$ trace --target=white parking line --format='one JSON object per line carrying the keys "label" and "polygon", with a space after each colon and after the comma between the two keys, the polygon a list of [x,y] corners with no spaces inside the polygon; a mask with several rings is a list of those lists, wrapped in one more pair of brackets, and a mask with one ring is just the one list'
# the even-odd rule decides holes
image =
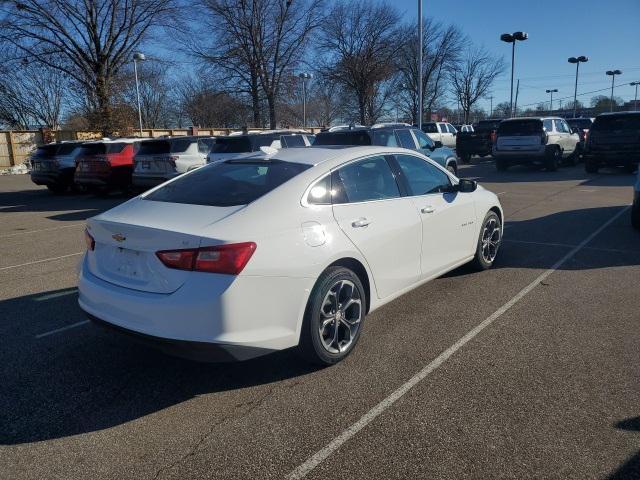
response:
{"label": "white parking line", "polygon": [[68,228],[76,227],[85,225],[83,222],[78,224],[74,224],[55,227],[43,229],[32,230],[28,231],[24,231],[8,234],[0,235],[0,238],[5,238],[22,235],[35,233],[53,231]]}
{"label": "white parking line", "polygon": [[85,320],[50,331],[39,334],[35,336],[36,339],[40,339],[48,336],[74,328],[90,323],[90,321],[89,320]]}
{"label": "white parking line", "polygon": [[0,267],[0,271],[2,271],[22,267],[42,263],[71,257],[81,255],[85,252],[77,252],[79,253],[74,253],[66,255],[59,256],[36,261],[29,262],[21,264],[8,266],[4,267]]}
{"label": "white parking line", "polygon": [[35,301],[39,302],[48,300],[65,296],[73,294],[78,292],[77,288],[74,288],[69,290],[43,295],[34,299]]}
{"label": "white parking line", "polygon": [[420,382],[445,362],[454,354],[534,289],[561,266],[575,255],[600,233],[628,210],[629,206],[622,209],[587,237],[579,244],[559,260],[549,269],[545,271],[486,319],[471,330],[387,397],[366,413],[357,421],[337,436],[323,448],[310,457],[288,475],[286,479],[293,480],[302,479],[332,454],[401,398]]}
{"label": "white parking line", "polygon": [[0,206],[0,209],[8,209],[22,207],[26,206],[24,205],[10,205],[8,206]]}

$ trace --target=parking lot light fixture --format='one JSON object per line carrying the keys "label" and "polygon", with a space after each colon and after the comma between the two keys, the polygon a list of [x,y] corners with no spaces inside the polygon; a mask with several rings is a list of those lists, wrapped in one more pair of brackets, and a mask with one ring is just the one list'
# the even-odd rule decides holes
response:
{"label": "parking lot light fixture", "polygon": [[313,75],[309,73],[303,72],[298,75],[301,80],[302,80],[303,102],[303,128],[306,128],[306,81],[314,77],[313,76]]}
{"label": "parking lot light fixture", "polygon": [[550,93],[550,111],[552,114],[553,110],[553,95],[554,91],[556,94],[558,91],[558,89],[548,89],[547,88],[546,93]]}
{"label": "parking lot light fixture", "polygon": [[634,106],[634,111],[638,111],[638,105],[637,101],[638,93],[638,85],[640,85],[640,81],[630,82],[630,86],[635,86]]}
{"label": "parking lot light fixture", "polygon": [[611,76],[612,78],[611,94],[610,101],[610,111],[613,112],[614,93],[615,77],[617,75],[621,75],[622,71],[617,69],[615,70],[610,70],[606,71],[606,75]]}
{"label": "parking lot light fixture", "polygon": [[136,88],[137,101],[139,120],[139,127],[140,137],[142,137],[142,131],[143,129],[141,111],[141,104],[140,97],[138,76],[137,69],[137,61],[144,61],[146,58],[143,53],[138,52],[133,55],[134,69]]}
{"label": "parking lot light fixture", "polygon": [[577,57],[570,57],[568,60],[569,63],[576,64],[575,88],[574,91],[574,109],[573,118],[576,118],[577,108],[577,91],[578,81],[579,67],[580,63],[584,63],[588,62],[588,57],[584,56],[579,56]]}
{"label": "parking lot light fixture", "polygon": [[510,117],[514,117],[513,104],[513,86],[514,76],[515,54],[515,45],[517,41],[524,41],[528,39],[528,34],[524,32],[515,32],[513,33],[505,33],[500,36],[500,40],[512,44],[511,80],[510,109]]}

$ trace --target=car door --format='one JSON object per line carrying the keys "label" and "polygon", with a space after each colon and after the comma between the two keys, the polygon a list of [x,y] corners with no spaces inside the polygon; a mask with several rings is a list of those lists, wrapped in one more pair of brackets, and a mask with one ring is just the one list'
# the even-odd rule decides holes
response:
{"label": "car door", "polygon": [[451,180],[447,173],[428,161],[418,156],[398,154],[394,156],[399,172],[399,178],[405,184],[416,212],[420,215],[422,222],[422,244],[421,269],[423,277],[431,277],[439,274],[473,255],[476,239],[474,238],[475,206],[472,194],[460,192],[451,192]]}
{"label": "car door", "polygon": [[450,135],[446,138],[449,142],[448,147],[451,148],[455,148],[456,144],[456,141],[457,131],[455,127],[449,123],[445,124],[447,125],[448,132]]}
{"label": "car door", "polygon": [[441,142],[442,142],[444,146],[448,146],[450,147],[452,143],[451,138],[452,140],[453,136],[448,130],[447,125],[446,123],[438,123],[438,128],[440,132],[441,136]]}
{"label": "car door", "polygon": [[421,220],[410,197],[401,197],[399,186],[385,157],[379,155],[365,158],[348,164],[332,172],[333,215],[341,229],[366,260],[372,273],[379,298],[387,297],[415,283],[420,277],[420,264],[422,227]]}
{"label": "car door", "polygon": [[565,156],[570,155],[575,150],[576,142],[567,123],[561,119],[555,119],[556,129],[560,137],[561,146],[562,146]]}
{"label": "car door", "polygon": [[432,160],[446,168],[446,162],[447,158],[442,149],[435,149],[435,145],[431,138],[418,129],[410,129],[418,145],[418,151]]}
{"label": "car door", "polygon": [[399,146],[412,150],[417,150],[417,145],[410,131],[407,127],[406,129],[396,129],[395,132]]}

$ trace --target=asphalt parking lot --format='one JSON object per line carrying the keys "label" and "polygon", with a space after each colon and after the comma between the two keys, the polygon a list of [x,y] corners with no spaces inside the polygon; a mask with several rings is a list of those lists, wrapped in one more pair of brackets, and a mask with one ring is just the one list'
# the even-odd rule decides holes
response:
{"label": "asphalt parking lot", "polygon": [[0,176],[0,472],[1,479],[48,478],[213,478],[217,479],[282,478],[457,478],[640,478],[640,293],[640,234],[630,227],[628,211],[634,177],[610,169],[588,176],[581,165],[549,172],[519,166],[498,174],[490,161],[461,167],[459,175],[474,179],[500,195],[506,215],[505,241],[494,269],[477,274],[464,267],[407,294],[369,316],[357,350],[342,363],[327,369],[312,368],[287,351],[245,363],[209,365],[174,359],[88,324],[77,306],[76,267],[83,253],[83,220],[123,201],[124,197],[52,196],[23,176]]}

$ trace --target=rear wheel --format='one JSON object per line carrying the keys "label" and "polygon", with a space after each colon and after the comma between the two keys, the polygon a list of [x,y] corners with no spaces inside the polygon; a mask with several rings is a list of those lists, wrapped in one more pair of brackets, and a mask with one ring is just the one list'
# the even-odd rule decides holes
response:
{"label": "rear wheel", "polygon": [[500,218],[495,212],[491,211],[486,215],[481,228],[477,244],[476,253],[473,262],[473,266],[478,270],[485,270],[491,268],[494,262],[501,244],[502,236],[502,230]]}
{"label": "rear wheel", "polygon": [[547,171],[557,171],[560,162],[562,158],[562,152],[559,147],[554,147],[548,151],[546,155],[545,162],[545,167]]}
{"label": "rear wheel", "polygon": [[52,193],[57,194],[62,194],[66,192],[68,187],[66,186],[68,185],[58,184],[49,184],[47,185],[46,185],[48,190]]}
{"label": "rear wheel", "polygon": [[321,274],[310,295],[303,322],[298,350],[302,357],[313,363],[325,366],[337,363],[350,354],[359,339],[366,310],[366,297],[361,281],[353,271],[343,267],[330,267]]}
{"label": "rear wheel", "polygon": [[497,171],[505,171],[508,169],[509,165],[508,161],[506,159],[496,158],[496,167]]}

